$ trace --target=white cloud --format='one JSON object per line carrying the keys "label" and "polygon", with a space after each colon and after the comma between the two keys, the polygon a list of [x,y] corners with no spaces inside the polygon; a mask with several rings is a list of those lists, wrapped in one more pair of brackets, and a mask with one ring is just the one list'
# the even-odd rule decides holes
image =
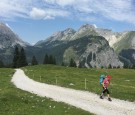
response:
{"label": "white cloud", "polygon": [[0,2],[0,17],[2,18],[6,18],[11,19],[16,17],[27,18],[28,9],[30,6],[31,2],[27,1],[25,2],[22,0],[17,1],[19,0],[4,0]]}
{"label": "white cloud", "polygon": [[96,1],[95,6],[94,4],[93,8],[95,12],[95,13],[99,14],[105,18],[108,19],[113,20],[126,22],[135,24],[135,10],[133,10],[134,8],[132,1],[133,0],[112,0],[114,1],[106,0],[102,0],[102,3],[98,1]]}
{"label": "white cloud", "polygon": [[99,21],[103,19],[106,19],[118,21],[122,21],[130,23],[135,24],[135,9],[134,7],[135,3],[133,4],[134,1],[132,0],[26,0],[24,3],[24,0],[4,0],[0,2],[0,18],[5,18],[9,19],[18,17],[23,18],[43,19],[53,19],[57,17],[67,17],[71,18],[75,17],[80,20],[94,22],[97,17]]}
{"label": "white cloud", "polygon": [[0,2],[0,18],[7,19],[12,20],[10,19],[19,18],[25,18],[42,19],[54,19],[56,17],[66,17],[70,15],[70,13],[69,12],[64,10],[46,7],[45,8],[45,4],[42,3],[42,0],[28,0],[24,2],[24,0],[4,0]]}
{"label": "white cloud", "polygon": [[46,2],[52,4],[57,4],[61,6],[73,5],[74,4],[78,1],[75,0],[43,0]]}
{"label": "white cloud", "polygon": [[[47,3],[55,5],[55,4],[60,7],[63,8],[64,5],[65,9],[70,8],[73,10],[68,9],[71,11],[69,12],[75,12],[78,17],[80,20],[93,21],[94,17],[93,16],[94,13],[96,15],[95,18],[96,19],[98,15],[98,20],[100,20],[102,18],[111,19],[109,20],[123,21],[135,24],[135,11],[133,3],[133,0],[102,0],[43,0]],[[83,14],[83,15],[80,14],[84,13]],[[85,18],[84,16],[85,13]],[[92,19],[90,18],[93,17]],[[81,15],[78,15],[79,14]]]}
{"label": "white cloud", "polygon": [[47,16],[46,15],[46,14],[44,10],[36,8],[33,8],[31,12],[30,11],[30,16],[35,19],[42,19]]}
{"label": "white cloud", "polygon": [[63,17],[65,17],[69,15],[70,14],[66,11],[59,10],[55,9],[45,9],[33,8],[31,12],[30,13],[30,17],[34,18],[35,19],[53,19],[58,16]]}

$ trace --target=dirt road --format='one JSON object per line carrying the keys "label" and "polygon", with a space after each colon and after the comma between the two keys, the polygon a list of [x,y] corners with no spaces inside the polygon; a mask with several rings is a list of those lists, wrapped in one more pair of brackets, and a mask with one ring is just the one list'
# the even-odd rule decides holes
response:
{"label": "dirt road", "polygon": [[86,91],[82,91],[66,88],[61,87],[53,85],[49,85],[44,83],[40,83],[33,80],[29,78],[24,73],[21,69],[17,69],[15,73],[12,78],[11,82],[18,88],[24,90],[38,95],[44,97],[52,98],[54,100],[58,102],[63,102],[74,106],[90,112],[93,113],[100,115],[135,115],[135,102],[130,102],[112,98],[112,100],[114,101],[110,102],[106,99],[101,100],[98,95]]}

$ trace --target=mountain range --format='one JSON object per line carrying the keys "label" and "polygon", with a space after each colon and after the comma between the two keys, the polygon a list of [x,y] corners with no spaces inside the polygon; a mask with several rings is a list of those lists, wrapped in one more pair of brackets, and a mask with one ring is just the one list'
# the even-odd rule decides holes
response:
{"label": "mountain range", "polygon": [[24,47],[24,48],[26,52],[28,62],[30,63],[31,61],[32,56],[35,55],[39,63],[42,63],[45,55],[46,53],[54,55],[58,64],[60,64],[63,62],[67,65],[68,65],[71,58],[74,59],[77,65],[81,64],[82,67],[88,67],[86,68],[95,67],[109,67],[107,66],[115,67],[119,67],[135,65],[135,31],[127,31],[119,33],[118,32],[114,32],[111,30],[99,28],[96,28],[95,26],[87,24],[81,26],[77,31],[71,28],[68,28],[65,30],[57,32],[52,35],[44,40],[38,42],[33,46],[23,41],[8,27],[4,24],[0,22],[0,58],[6,63],[11,63],[13,58],[14,46],[17,45]]}

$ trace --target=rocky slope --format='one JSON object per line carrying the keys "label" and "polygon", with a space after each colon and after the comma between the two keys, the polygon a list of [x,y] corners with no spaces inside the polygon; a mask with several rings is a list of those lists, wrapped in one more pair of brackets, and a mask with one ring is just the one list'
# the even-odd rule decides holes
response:
{"label": "rocky slope", "polygon": [[46,53],[50,53],[56,56],[58,61],[59,60],[60,60],[59,63],[63,62],[62,61],[68,65],[71,58],[73,58],[77,64],[77,65],[81,64],[81,66],[86,67],[106,67],[110,66],[115,67],[122,67],[123,65],[124,64],[120,62],[117,55],[114,51],[109,45],[107,40],[103,37],[99,36],[99,33],[97,32],[95,27],[91,25],[83,25],[79,30],[75,32],[73,29],[67,29],[58,33],[54,34],[46,40],[45,41],[35,45],[35,47],[39,47],[45,51],[46,49]]}
{"label": "rocky slope", "polygon": [[[96,36],[101,36],[105,38],[109,43],[110,47],[112,47],[117,54],[118,55],[120,55],[120,59],[123,59],[121,60],[124,64],[123,60],[124,58],[124,62],[126,59],[126,63],[130,63],[130,64],[134,61],[130,62],[130,59],[132,58],[128,58],[127,54],[131,56],[129,57],[133,57],[134,53],[128,53],[126,49],[134,49],[135,47],[135,32],[133,31],[129,31],[118,33],[119,32],[114,32],[111,30],[99,28],[97,28],[93,25],[92,25],[87,24],[82,26],[76,31],[72,29],[70,29],[70,33],[68,33],[68,29],[54,34],[46,40],[39,44],[37,45],[40,46],[46,46],[46,48],[59,45],[62,43],[60,42],[68,43],[69,41],[73,41],[77,39],[79,39],[83,37],[91,35]],[[134,62],[133,64],[135,64]],[[64,33],[66,34],[63,34]],[[71,48],[70,49],[71,51]]]}
{"label": "rocky slope", "polygon": [[24,47],[28,45],[28,43],[22,41],[10,28],[3,23],[0,23],[0,49],[11,47],[12,47],[18,44]]}
{"label": "rocky slope", "polygon": [[108,66],[115,67],[122,67],[123,65],[123,63],[119,61],[117,54],[114,51],[109,45],[107,41],[103,37],[99,36],[87,36],[83,37],[74,41],[73,41],[72,45],[69,45],[67,49],[65,49],[63,56],[63,60],[66,64],[67,63],[69,62],[71,58],[73,58],[79,67],[79,64],[81,64],[81,66],[89,68],[92,67],[100,67],[98,68],[105,67],[110,67]]}
{"label": "rocky slope", "polygon": [[22,41],[18,36],[19,35],[17,35],[7,26],[5,25],[7,24],[1,23],[0,24],[0,60],[3,60],[5,64],[6,63],[9,63],[7,64],[11,63],[12,58],[13,56],[14,46],[17,45],[24,47],[30,46],[29,45],[29,44],[25,42]]}
{"label": "rocky slope", "polygon": [[113,46],[114,49],[117,54],[119,54],[120,58],[120,59],[124,64],[126,67],[130,67],[134,66],[135,68],[135,31],[126,31],[128,32],[123,32],[121,37],[118,42],[116,42]]}
{"label": "rocky slope", "polygon": [[57,32],[55,33],[45,40],[40,41],[35,44],[35,46],[42,46],[43,43],[43,45],[48,43],[49,44],[57,41],[61,41],[65,42],[70,41],[72,37],[76,32],[75,30],[71,28],[67,28],[66,30]]}
{"label": "rocky slope", "polygon": [[[76,32],[74,29],[70,28],[66,29],[66,30],[55,33],[49,37],[45,40],[39,42],[34,46],[30,46],[26,43],[21,40],[13,31],[4,24],[0,22],[0,59],[3,59],[7,61],[10,60],[9,63],[11,62],[13,53],[14,46],[18,44],[19,45],[26,48],[25,49],[27,54],[27,56],[29,63],[33,55],[35,55],[40,63],[44,62],[43,61],[44,56],[46,53],[51,54],[55,56],[57,61],[60,65],[63,61],[68,65],[70,59],[73,58],[77,64],[78,65],[80,64],[84,67],[106,67],[110,66],[115,67],[122,67],[126,59],[126,63],[134,63],[135,51],[133,51],[135,47],[135,33],[134,31],[118,33],[112,31],[107,29],[97,28],[95,26],[86,24],[86,25],[81,26]],[[132,49],[129,54],[128,49]],[[120,59],[119,61],[118,54],[120,55]],[[129,55],[131,56],[126,56]]]}
{"label": "rocky slope", "polygon": [[121,37],[118,42],[116,42],[113,46],[114,50],[119,53],[121,50],[126,49],[135,49],[135,31],[126,31],[128,32],[123,32]]}

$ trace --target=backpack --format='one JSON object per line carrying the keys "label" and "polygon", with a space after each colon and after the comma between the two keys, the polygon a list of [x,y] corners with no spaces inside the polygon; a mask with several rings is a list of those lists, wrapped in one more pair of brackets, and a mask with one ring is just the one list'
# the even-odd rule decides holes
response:
{"label": "backpack", "polygon": [[102,85],[104,78],[105,80],[105,75],[103,73],[100,77],[100,85]]}

